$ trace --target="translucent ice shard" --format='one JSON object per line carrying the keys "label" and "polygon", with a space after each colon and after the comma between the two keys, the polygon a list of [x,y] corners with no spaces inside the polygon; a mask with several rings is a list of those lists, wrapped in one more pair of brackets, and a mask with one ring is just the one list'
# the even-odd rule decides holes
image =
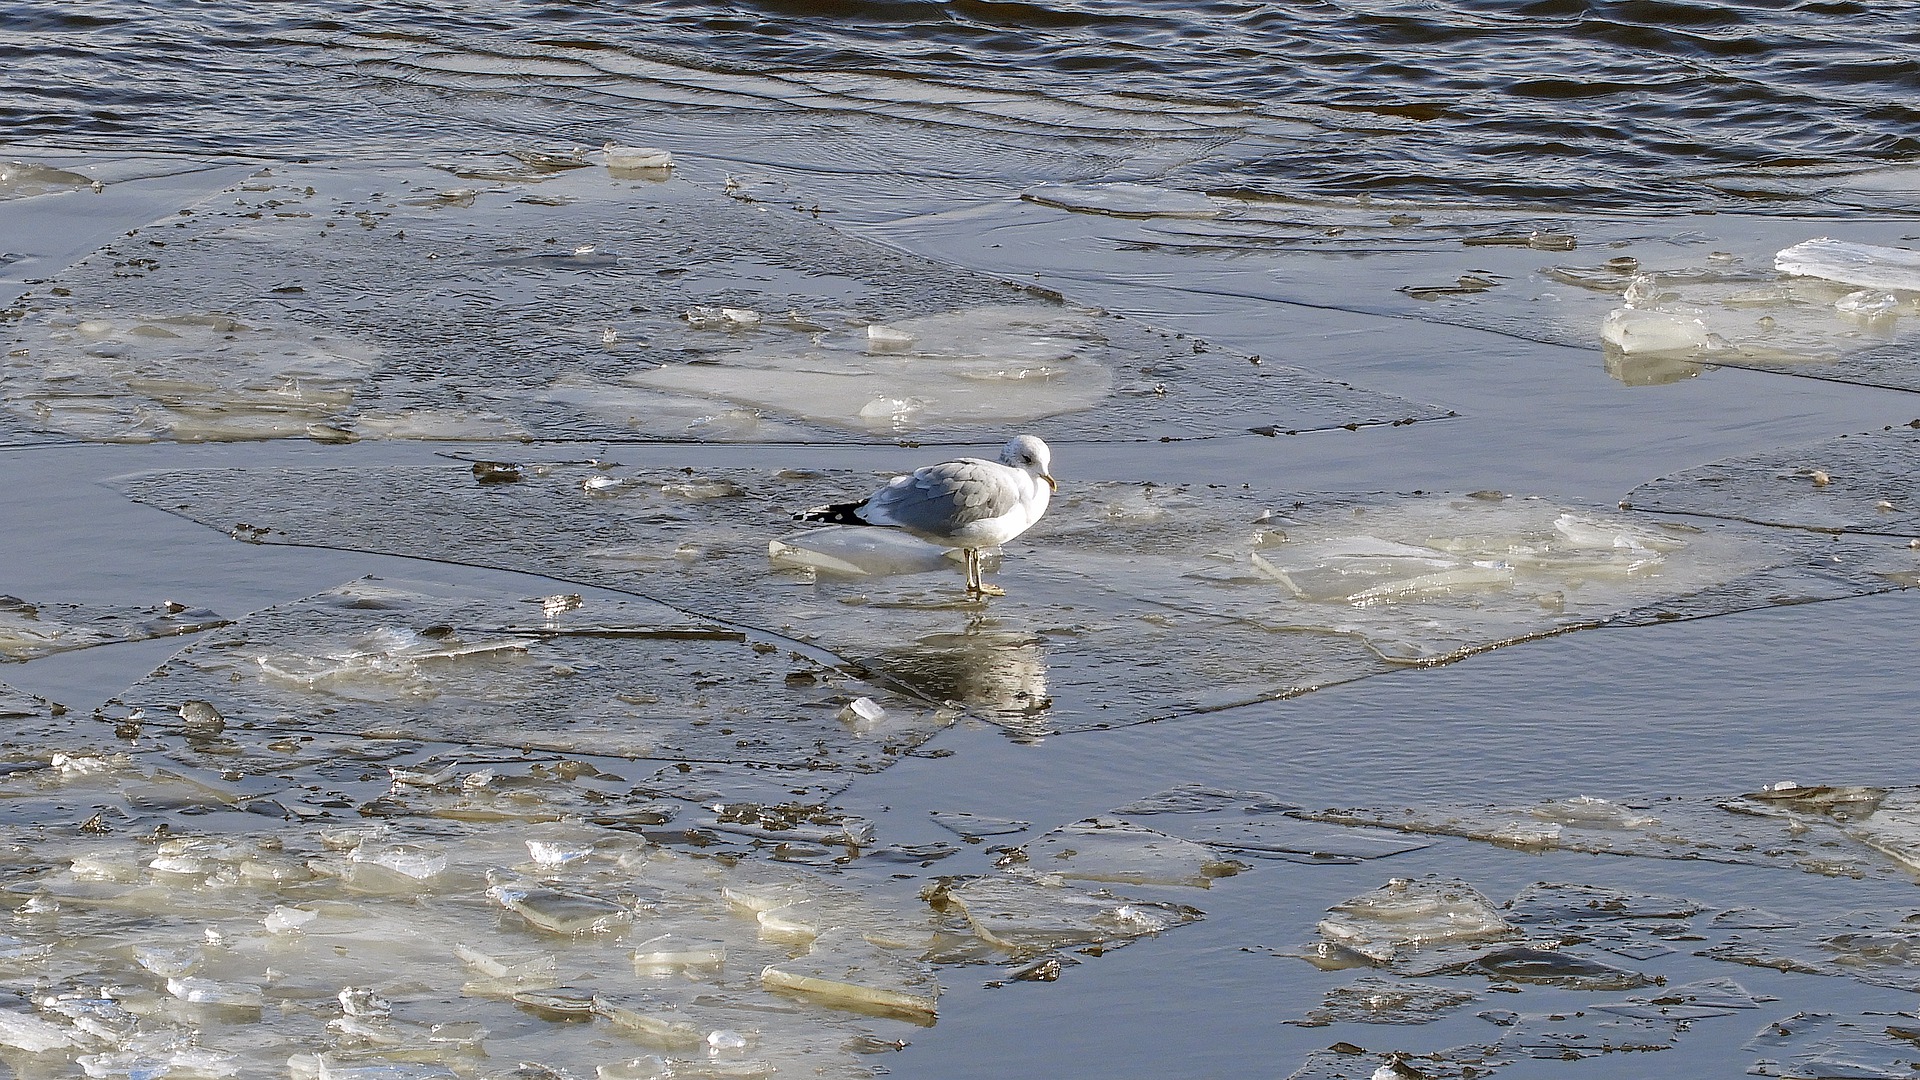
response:
{"label": "translucent ice shard", "polygon": [[1161,833],[1117,818],[1092,818],[1057,829],[1023,846],[1015,864],[1030,871],[1067,879],[1132,884],[1181,885],[1208,888],[1214,878],[1235,874],[1244,866],[1223,858],[1207,846]]}
{"label": "translucent ice shard", "polygon": [[1068,887],[993,875],[953,885],[943,891],[940,900],[957,905],[977,935],[989,943],[1020,955],[1058,948],[1128,939],[1165,930],[1201,918],[1201,911],[1182,905],[1129,901],[1104,892],[1091,893]]}
{"label": "translucent ice shard", "polygon": [[1395,878],[1382,887],[1334,906],[1317,927],[1327,945],[1357,954],[1377,963],[1390,963],[1407,951],[1439,944],[1488,940],[1516,936],[1519,931],[1473,888],[1459,881]]}
{"label": "translucent ice shard", "polygon": [[634,947],[632,959],[636,972],[646,974],[686,973],[691,974],[717,972],[725,965],[727,949],[724,941],[681,934],[664,934],[645,940]]}
{"label": "translucent ice shard", "polygon": [[1822,237],[1809,240],[1782,250],[1775,257],[1775,265],[1782,273],[1816,277],[1865,288],[1920,291],[1920,250],[1857,243]]}
{"label": "translucent ice shard", "polygon": [[1676,309],[1621,307],[1610,311],[1601,327],[1602,340],[1626,354],[1696,353],[1706,348],[1711,340],[1708,329],[1698,309]]}
{"label": "translucent ice shard", "polygon": [[502,907],[517,914],[530,925],[553,934],[576,935],[609,933],[624,929],[632,921],[632,911],[626,906],[589,895],[516,883],[494,885],[488,892],[489,897]]}
{"label": "translucent ice shard", "polygon": [[37,1017],[9,1009],[0,1009],[0,1044],[30,1053],[38,1054],[80,1045],[80,1041],[70,1029]]}
{"label": "translucent ice shard", "polygon": [[871,945],[858,931],[841,929],[816,937],[806,957],[767,966],[760,976],[764,986],[855,1009],[924,1018],[930,1021],[937,1011],[939,985],[927,965]]}

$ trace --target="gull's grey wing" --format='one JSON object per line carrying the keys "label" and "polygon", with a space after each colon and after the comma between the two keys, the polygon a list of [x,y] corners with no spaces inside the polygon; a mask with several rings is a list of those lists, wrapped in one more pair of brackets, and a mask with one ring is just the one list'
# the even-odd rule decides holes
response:
{"label": "gull's grey wing", "polygon": [[1011,514],[1019,504],[1020,490],[1006,466],[977,459],[962,459],[924,467],[907,476],[899,477],[875,493],[861,511],[861,516],[876,524],[889,524],[932,536],[950,536],[968,524]]}

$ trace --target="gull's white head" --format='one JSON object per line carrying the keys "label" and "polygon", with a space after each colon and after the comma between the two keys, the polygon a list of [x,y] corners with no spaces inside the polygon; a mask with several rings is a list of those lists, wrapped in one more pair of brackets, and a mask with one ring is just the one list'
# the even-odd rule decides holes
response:
{"label": "gull's white head", "polygon": [[1057,484],[1050,474],[1050,450],[1046,443],[1036,436],[1023,434],[1012,438],[1004,447],[1000,456],[1001,463],[1013,468],[1025,470],[1045,481],[1051,490],[1057,491]]}

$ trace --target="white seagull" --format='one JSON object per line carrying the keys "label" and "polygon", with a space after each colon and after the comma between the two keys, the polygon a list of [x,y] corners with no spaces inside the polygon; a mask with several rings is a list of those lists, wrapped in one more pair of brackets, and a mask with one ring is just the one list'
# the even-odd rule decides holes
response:
{"label": "white seagull", "polygon": [[1050,449],[1038,436],[1017,435],[1004,446],[997,462],[976,458],[962,458],[922,467],[908,475],[898,476],[864,500],[816,508],[795,515],[796,520],[898,528],[931,543],[963,551],[969,597],[1004,596],[1004,590],[981,582],[979,550],[1000,546],[1024,533],[1043,516],[1058,485],[1050,474]]}

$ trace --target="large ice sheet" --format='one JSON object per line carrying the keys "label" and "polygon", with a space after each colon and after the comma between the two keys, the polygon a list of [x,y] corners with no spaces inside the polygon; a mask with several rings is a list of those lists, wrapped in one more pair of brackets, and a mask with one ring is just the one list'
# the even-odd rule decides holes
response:
{"label": "large ice sheet", "polygon": [[875,474],[743,469],[675,469],[532,462],[475,475],[468,466],[151,474],[126,481],[133,497],[222,529],[247,521],[252,540],[338,546],[544,573],[636,593],[802,639],[935,701],[953,701],[1020,732],[1106,726],[1283,697],[1405,666],[1441,663],[1507,644],[1593,626],[1637,624],[1897,588],[1910,553],[1796,534],[1709,527],[1499,494],[1347,496],[1069,481],[1046,518],[997,559],[997,579],[1010,593],[984,610],[956,588],[961,569],[936,549],[896,537],[876,548],[841,529],[794,530],[792,513],[874,487]]}
{"label": "large ice sheet", "polygon": [[458,164],[443,169],[284,164],[262,170],[224,198],[205,200],[123,237],[28,293],[4,337],[0,400],[24,439],[51,432],[99,441],[201,441],[276,438],[566,439],[998,441],[1007,427],[1046,418],[1049,436],[1122,440],[1231,434],[1255,427],[1301,430],[1438,417],[1445,412],[1276,364],[1260,363],[1023,288],[852,239],[809,217],[704,192],[688,184],[567,166],[531,168],[502,154],[491,169]]}

